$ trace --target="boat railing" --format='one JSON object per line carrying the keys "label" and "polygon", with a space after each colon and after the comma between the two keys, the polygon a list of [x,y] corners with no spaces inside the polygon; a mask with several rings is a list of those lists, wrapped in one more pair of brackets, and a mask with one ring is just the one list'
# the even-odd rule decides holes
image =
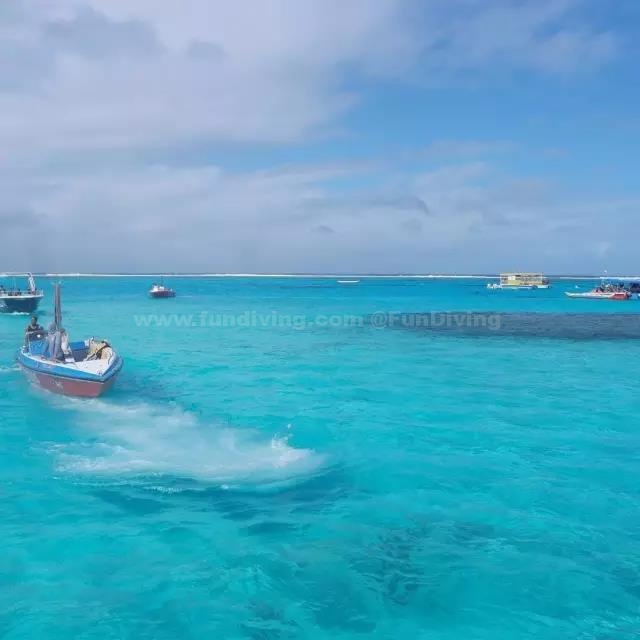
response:
{"label": "boat railing", "polygon": [[39,289],[31,290],[27,290],[23,291],[18,289],[0,289],[0,297],[18,297],[35,296],[39,297],[44,295],[43,290]]}

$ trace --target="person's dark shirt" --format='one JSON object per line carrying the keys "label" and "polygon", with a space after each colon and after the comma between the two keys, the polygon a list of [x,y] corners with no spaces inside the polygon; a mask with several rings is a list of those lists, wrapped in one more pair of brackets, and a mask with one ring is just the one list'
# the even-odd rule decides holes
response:
{"label": "person's dark shirt", "polygon": [[43,327],[36,321],[35,324],[32,320],[27,327],[26,330],[26,334],[30,335],[44,331]]}

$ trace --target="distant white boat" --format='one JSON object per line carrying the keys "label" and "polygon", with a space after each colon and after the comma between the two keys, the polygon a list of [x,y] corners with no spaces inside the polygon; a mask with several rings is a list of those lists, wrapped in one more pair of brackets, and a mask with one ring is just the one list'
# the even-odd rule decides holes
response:
{"label": "distant white boat", "polygon": [[548,289],[550,286],[549,280],[541,273],[501,273],[499,277],[499,283],[487,283],[487,289],[497,290],[498,289]]}
{"label": "distant white boat", "polygon": [[162,278],[160,284],[154,283],[151,288],[149,292],[150,297],[158,299],[159,298],[172,298],[176,296],[175,290],[164,286]]}
{"label": "distant white boat", "polygon": [[349,280],[337,280],[338,284],[345,284],[343,285],[356,284],[360,282],[360,280],[358,279],[351,279]]}

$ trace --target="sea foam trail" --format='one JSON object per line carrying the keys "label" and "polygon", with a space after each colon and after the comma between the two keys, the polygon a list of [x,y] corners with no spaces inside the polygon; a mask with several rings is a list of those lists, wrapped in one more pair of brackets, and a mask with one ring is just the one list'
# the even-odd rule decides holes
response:
{"label": "sea foam trail", "polygon": [[6,374],[14,372],[19,371],[19,367],[16,363],[15,365],[8,366],[4,365],[0,365],[0,374]]}
{"label": "sea foam trail", "polygon": [[156,484],[159,476],[196,481],[203,484],[230,487],[284,484],[314,473],[323,466],[323,457],[311,450],[294,448],[288,442],[290,433],[267,440],[257,431],[201,423],[193,414],[169,407],[157,407],[144,403],[132,405],[114,405],[101,400],[72,401],[69,406],[82,417],[81,427],[87,441],[56,446],[59,470],[70,473],[114,477],[136,478],[152,477]]}

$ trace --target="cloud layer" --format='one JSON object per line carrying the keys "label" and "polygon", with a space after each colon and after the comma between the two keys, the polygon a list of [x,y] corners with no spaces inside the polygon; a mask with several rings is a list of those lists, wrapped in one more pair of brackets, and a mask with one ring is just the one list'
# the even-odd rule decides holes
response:
{"label": "cloud layer", "polygon": [[417,42],[404,29],[402,5],[394,0],[338,2],[250,2],[216,3],[194,0],[185,3],[131,2],[94,2],[82,3],[24,3],[4,10],[0,47],[4,59],[20,60],[18,65],[5,65],[0,82],[0,107],[6,116],[0,124],[0,136],[14,153],[56,153],[78,150],[164,146],[206,141],[252,144],[298,141],[321,133],[356,100],[344,79],[351,73],[372,75],[393,73],[410,60]]}
{"label": "cloud layer", "polygon": [[[177,3],[148,0],[22,0],[0,6],[0,185],[4,191],[0,217],[5,239],[4,262],[7,269],[61,270],[332,271],[414,271],[437,270],[490,270],[530,246],[517,240],[523,229],[563,265],[563,248],[552,243],[567,229],[584,236],[585,255],[604,259],[613,239],[592,240],[582,223],[593,214],[578,200],[568,202],[561,189],[528,176],[516,180],[493,166],[492,157],[512,153],[516,147],[510,140],[437,140],[427,149],[415,150],[412,170],[399,170],[388,157],[367,167],[349,161],[349,134],[344,116],[357,114],[368,88],[464,81],[469,74],[521,71],[546,74],[582,73],[611,61],[621,50],[616,34],[580,20],[578,0],[543,0],[529,3],[513,0],[431,0],[422,4],[401,0],[297,0],[217,2],[194,0]],[[266,163],[263,169],[231,169],[217,159],[226,150],[283,149],[343,139],[340,162],[319,165]],[[625,212],[628,204],[615,201],[601,205]],[[364,175],[364,186],[339,187]],[[492,250],[485,258],[481,247],[486,242]],[[194,148],[198,159],[185,162]]]}

